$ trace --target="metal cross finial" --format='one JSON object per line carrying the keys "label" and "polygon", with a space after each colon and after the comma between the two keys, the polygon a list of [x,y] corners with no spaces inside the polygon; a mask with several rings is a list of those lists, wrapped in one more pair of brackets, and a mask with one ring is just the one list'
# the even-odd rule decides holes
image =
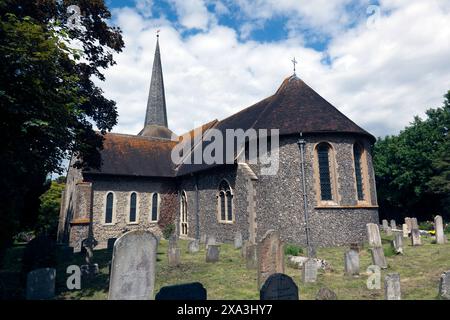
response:
{"label": "metal cross finial", "polygon": [[156,32],[158,39],[159,37],[160,29],[159,28]]}
{"label": "metal cross finial", "polygon": [[298,63],[295,57],[294,56],[293,60],[291,60],[293,64],[294,68],[294,75],[296,75],[296,64]]}

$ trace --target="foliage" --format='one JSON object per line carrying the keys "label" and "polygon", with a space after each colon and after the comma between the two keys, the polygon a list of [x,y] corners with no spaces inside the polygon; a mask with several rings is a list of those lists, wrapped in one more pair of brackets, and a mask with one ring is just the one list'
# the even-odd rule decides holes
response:
{"label": "foliage", "polygon": [[46,267],[55,268],[57,261],[57,253],[56,242],[48,236],[44,235],[39,235],[28,243],[24,251],[22,262],[22,268],[21,270],[23,282],[26,278],[27,273],[33,270],[41,268],[48,268]]}
{"label": "foliage", "polygon": [[413,122],[396,136],[388,136],[382,139],[380,137],[374,147],[374,163],[381,217],[395,216],[395,213],[401,212],[403,216],[416,216],[419,220],[430,219],[436,213],[446,216],[450,213],[450,142],[448,133],[450,126],[450,90],[445,96],[443,107],[427,110],[425,120],[416,116]]}
{"label": "foliage", "polygon": [[285,255],[298,256],[303,253],[303,249],[300,247],[296,245],[291,244],[287,244],[289,245],[286,245],[284,251]]}
{"label": "foliage", "polygon": [[26,243],[32,240],[35,236],[35,235],[34,231],[23,231],[14,236],[14,241],[18,243]]}
{"label": "foliage", "polygon": [[53,181],[52,180],[50,189],[43,194],[40,198],[41,204],[39,210],[39,214],[37,220],[36,231],[39,235],[41,233],[46,234],[53,238],[56,238],[57,226],[58,228],[59,214],[62,192],[64,189],[64,184]]}
{"label": "foliage", "polygon": [[423,221],[419,223],[419,229],[424,230],[430,231],[434,230],[434,223],[430,221]]}
{"label": "foliage", "polygon": [[446,233],[449,233],[450,235],[450,223],[446,225],[444,229],[445,234]]}
{"label": "foliage", "polygon": [[[102,70],[114,64],[113,53],[121,51],[123,44],[120,30],[107,25],[111,15],[102,0],[65,0],[61,1],[47,0],[34,1],[24,0],[1,0],[0,5],[0,133],[2,140],[0,147],[0,191],[0,258],[6,245],[11,242],[13,234],[20,230],[33,228],[37,220],[40,196],[51,186],[46,181],[49,173],[62,171],[61,162],[75,154],[79,160],[74,164],[78,167],[98,167],[103,139],[102,135],[111,130],[118,120],[115,102],[105,98],[101,89],[95,85],[94,79],[104,80]],[[66,23],[68,18],[67,9],[68,5],[78,5],[82,10],[81,27],[71,29]],[[99,129],[100,134],[95,132],[93,124]]]}
{"label": "foliage", "polygon": [[163,228],[163,234],[164,238],[168,240],[173,234],[175,231],[175,225],[172,223],[168,224]]}

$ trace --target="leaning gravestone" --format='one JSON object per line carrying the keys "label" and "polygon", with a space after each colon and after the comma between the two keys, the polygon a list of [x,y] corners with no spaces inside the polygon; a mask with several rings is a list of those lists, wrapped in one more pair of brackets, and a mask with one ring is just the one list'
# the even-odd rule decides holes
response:
{"label": "leaning gravestone", "polygon": [[344,266],[345,274],[351,276],[355,276],[359,275],[360,264],[359,255],[357,251],[353,250],[350,250],[345,253],[344,258]]}
{"label": "leaning gravestone", "polygon": [[260,300],[299,300],[298,288],[292,278],[284,274],[280,273],[276,273],[269,276],[262,287],[260,291]]}
{"label": "leaning gravestone", "polygon": [[138,230],[127,232],[117,239],[114,246],[108,300],[151,300],[153,297],[153,293],[155,281],[156,253],[157,253],[157,238],[149,231]]}
{"label": "leaning gravestone", "polygon": [[400,275],[397,273],[391,273],[386,275],[385,280],[385,300],[401,300],[400,278]]}
{"label": "leaning gravestone", "polygon": [[243,239],[242,234],[239,230],[238,232],[236,232],[234,239],[234,245],[235,249],[239,249],[241,248],[243,244]]}
{"label": "leaning gravestone", "polygon": [[445,244],[446,242],[446,240],[443,227],[443,220],[441,216],[437,215],[434,220],[435,227],[436,241],[437,244]]}
{"label": "leaning gravestone", "polygon": [[391,229],[397,229],[396,221],[393,219],[390,220],[390,225]]}
{"label": "leaning gravestone", "polygon": [[382,229],[385,231],[389,226],[388,221],[385,219],[383,219],[382,222]]}
{"label": "leaning gravestone", "polygon": [[382,247],[380,247],[370,248],[372,259],[373,264],[378,266],[383,269],[386,269],[387,267],[387,263],[385,257],[384,252]]}
{"label": "leaning gravestone", "polygon": [[380,233],[378,225],[373,223],[368,223],[366,226],[369,245],[372,247],[381,247],[382,245]]}
{"label": "leaning gravestone", "polygon": [[305,283],[312,283],[316,282],[317,278],[317,273],[318,267],[316,261],[313,259],[307,259],[309,260],[305,261],[302,267],[302,281]]}
{"label": "leaning gravestone", "polygon": [[284,252],[283,248],[284,246],[280,238],[279,232],[274,230],[268,230],[260,242],[257,247],[258,271],[258,288],[260,288],[268,278],[271,275],[275,273],[284,273]]}
{"label": "leaning gravestone", "polygon": [[403,224],[402,226],[402,230],[403,236],[404,238],[408,238],[409,234],[409,232],[407,224]]}
{"label": "leaning gravestone", "polygon": [[188,247],[188,252],[192,254],[193,253],[194,253],[198,252],[200,248],[199,247],[199,240],[193,240],[189,242]]}
{"label": "leaning gravestone", "polygon": [[209,263],[214,263],[219,261],[220,245],[215,245],[209,244],[211,245],[208,245],[206,253],[206,262]]}
{"label": "leaning gravestone", "polygon": [[392,241],[392,245],[394,249],[397,254],[403,254],[403,233],[401,232],[396,231],[395,233],[394,231],[394,240]]}
{"label": "leaning gravestone", "polygon": [[335,292],[334,292],[328,288],[325,287],[320,289],[316,296],[316,300],[337,300],[337,296]]}
{"label": "leaning gravestone", "polygon": [[200,282],[194,282],[196,283],[191,283],[162,287],[155,297],[155,300],[207,300],[207,291]]}
{"label": "leaning gravestone", "polygon": [[448,272],[445,272],[441,275],[439,287],[439,295],[440,299],[445,300],[450,300],[450,271],[446,271]]}
{"label": "leaning gravestone", "polygon": [[411,230],[411,240],[412,246],[420,246],[421,244],[421,238],[420,234],[419,229],[415,228]]}
{"label": "leaning gravestone", "polygon": [[55,288],[56,270],[53,268],[43,268],[35,270],[28,273],[27,277],[26,298],[28,300],[44,300],[53,299],[55,295]]}

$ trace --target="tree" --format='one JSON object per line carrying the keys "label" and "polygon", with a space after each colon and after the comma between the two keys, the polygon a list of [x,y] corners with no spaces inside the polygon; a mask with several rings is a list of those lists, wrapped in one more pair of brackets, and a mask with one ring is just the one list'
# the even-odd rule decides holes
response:
{"label": "tree", "polygon": [[439,213],[444,215],[448,213],[449,172],[450,172],[449,162],[450,146],[448,132],[450,125],[450,90],[445,96],[444,107],[426,110],[426,119],[415,117],[413,122],[396,136],[389,136],[378,140],[374,147],[374,162],[381,216],[386,217],[410,215],[425,219],[429,219],[434,215]]}
{"label": "tree", "polygon": [[61,201],[62,191],[64,190],[65,184],[59,183],[56,180],[51,182],[50,188],[40,197],[40,203],[39,212],[35,229],[36,233],[41,234],[45,234],[55,239],[57,231],[59,219],[59,214]]}
{"label": "tree", "polygon": [[[72,0],[68,1],[44,0],[2,0],[0,5],[0,136],[2,140],[0,147],[0,204],[0,261],[4,249],[18,228],[35,225],[38,213],[39,198],[49,185],[44,184],[49,173],[62,171],[61,162],[75,153],[82,160],[75,164],[79,167],[98,167],[101,161],[99,151],[102,147],[103,139],[102,135],[111,130],[118,120],[115,102],[105,98],[101,89],[94,84],[93,78],[104,80],[102,70],[114,64],[113,52],[120,52],[124,45],[120,30],[106,24],[111,15],[102,0]],[[68,18],[67,5],[78,5],[82,12],[79,28],[71,28],[66,23]],[[76,40],[82,45],[78,48],[73,44]],[[100,132],[94,132],[94,124]]]}

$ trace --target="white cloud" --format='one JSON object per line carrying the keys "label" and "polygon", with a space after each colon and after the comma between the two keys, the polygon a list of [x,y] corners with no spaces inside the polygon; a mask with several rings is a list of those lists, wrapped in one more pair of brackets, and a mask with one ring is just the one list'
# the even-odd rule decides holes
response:
{"label": "white cloud", "polygon": [[136,5],[136,9],[145,17],[147,18],[152,16],[152,14],[153,0],[135,0]]}
{"label": "white cloud", "polygon": [[195,29],[206,30],[208,27],[210,15],[203,0],[169,0],[174,6],[178,15],[180,24],[184,27],[190,29]]}
{"label": "white cloud", "polygon": [[[450,16],[449,5],[442,5],[442,1],[396,0],[381,3],[382,11],[390,10],[389,15],[383,14],[376,28],[367,28],[365,21],[361,21],[354,29],[342,30],[333,36],[328,51],[332,64],[327,66],[321,63],[324,53],[304,47],[302,35],[294,32],[283,41],[264,43],[248,40],[241,42],[237,31],[214,23],[202,24],[206,28],[203,32],[184,39],[173,24],[164,19],[146,19],[130,8],[117,10],[112,13],[123,30],[126,47],[123,53],[116,55],[117,65],[106,71],[107,81],[102,85],[107,96],[117,101],[119,112],[119,124],[113,131],[137,134],[143,125],[155,43],[155,30],[161,29],[160,41],[170,128],[177,133],[182,133],[200,124],[217,118],[222,119],[274,93],[284,78],[292,73],[291,57],[296,56],[299,61],[298,73],[303,80],[357,123],[374,134],[381,135],[397,132],[411,121],[416,114],[423,114],[425,109],[442,105],[442,96],[450,87],[450,27],[448,23]],[[312,21],[317,14],[317,21],[328,21],[325,14],[310,4],[310,9],[301,9],[310,14]]]}

